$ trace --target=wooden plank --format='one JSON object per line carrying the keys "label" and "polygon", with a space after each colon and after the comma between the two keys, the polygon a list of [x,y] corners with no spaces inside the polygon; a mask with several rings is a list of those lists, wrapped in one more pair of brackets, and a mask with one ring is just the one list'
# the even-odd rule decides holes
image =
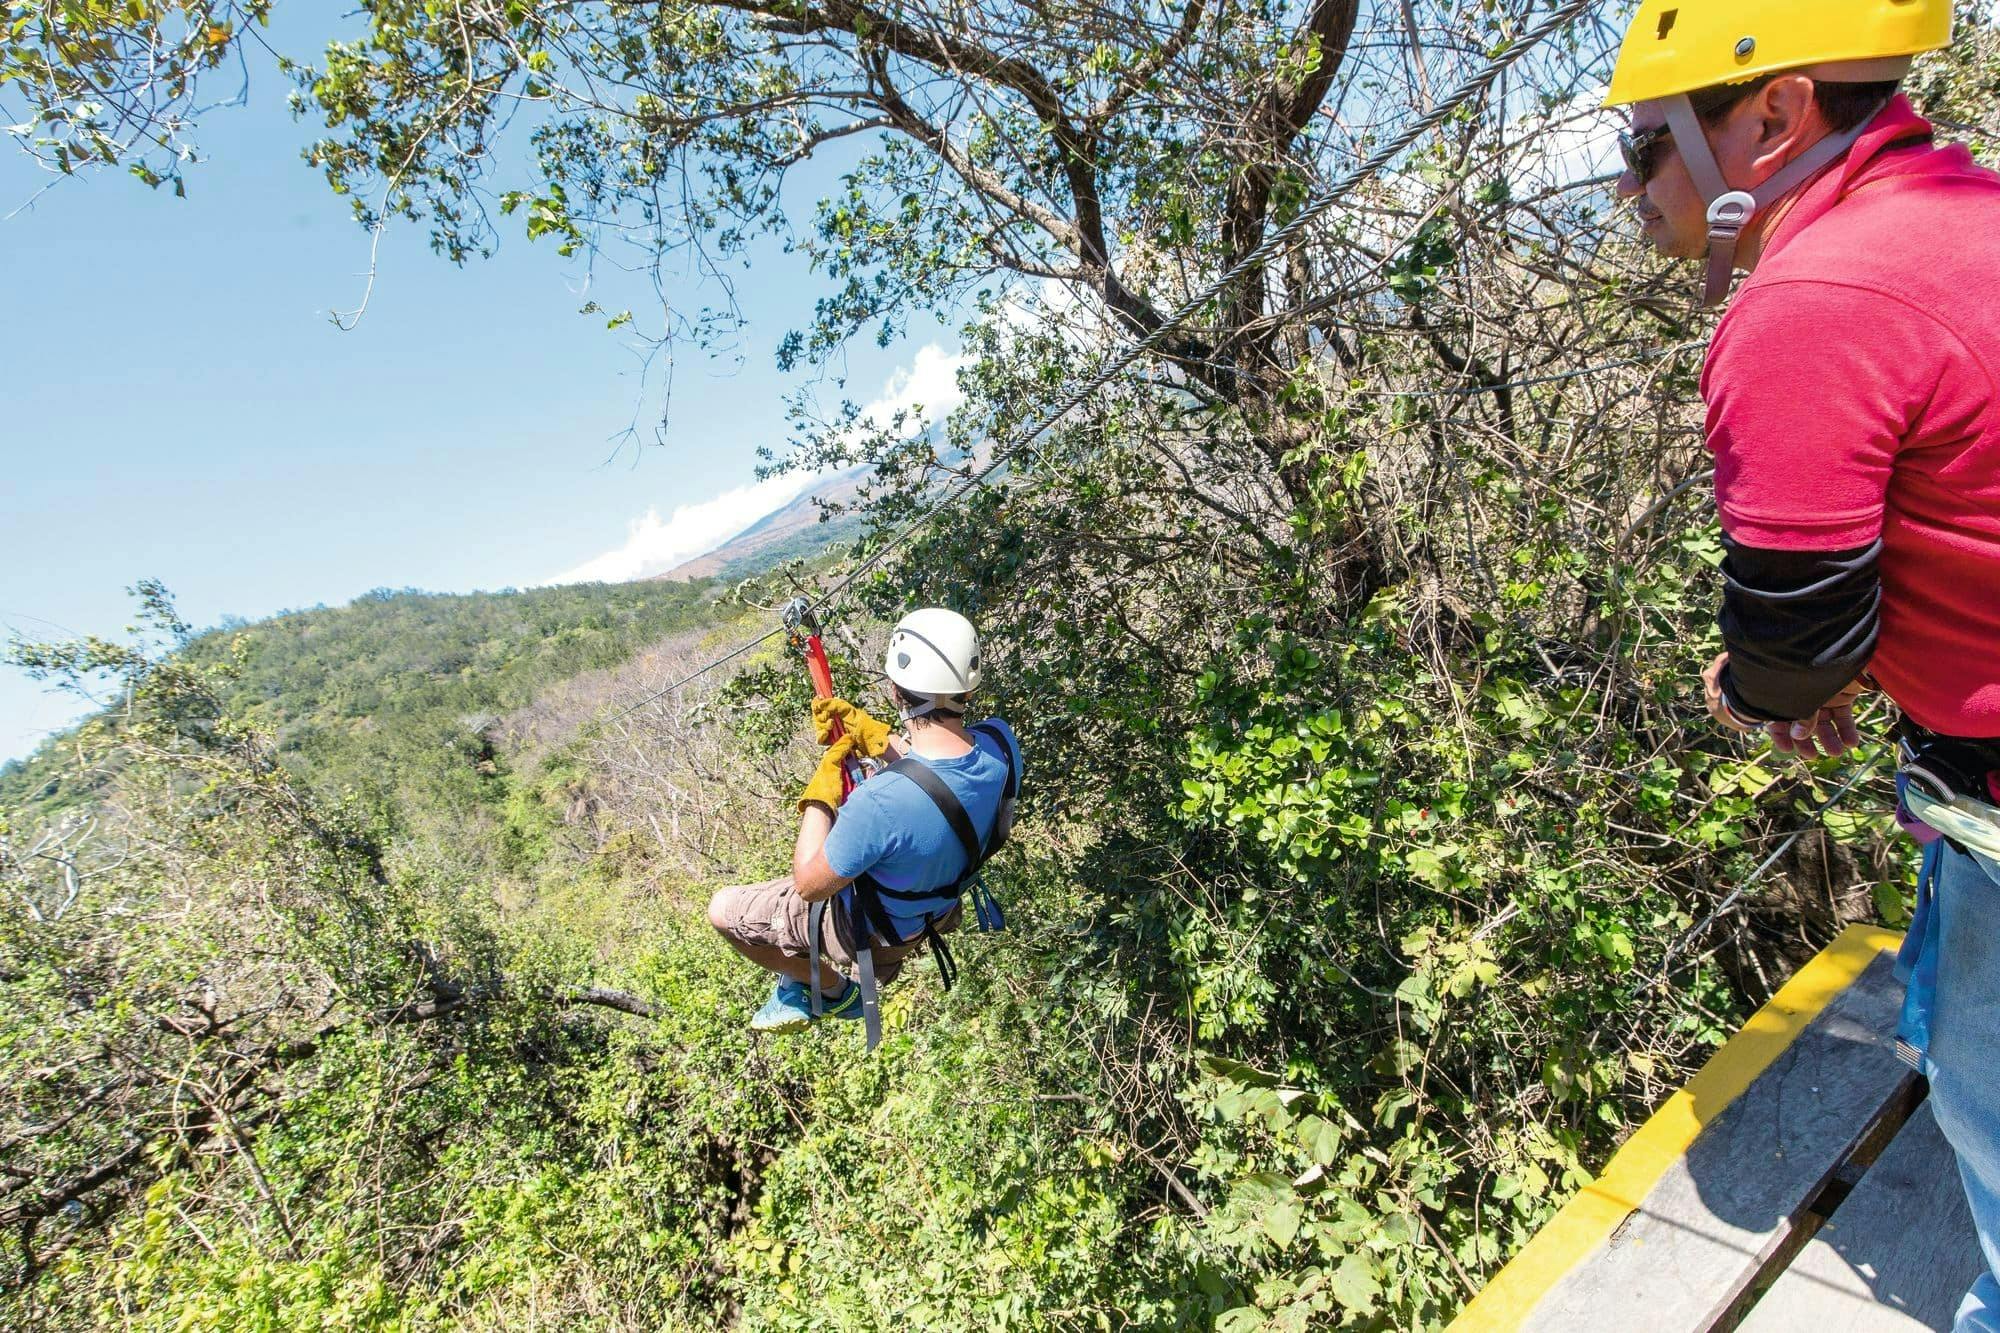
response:
{"label": "wooden plank", "polygon": [[1597,1333],[1605,1329],[1644,1329],[1651,1333],[1704,1333],[1725,1317],[1807,1220],[1808,1204],[1887,1117],[1903,1114],[1914,1075],[1894,1057],[1893,1038],[1903,990],[1893,974],[1893,957],[1881,952],[1805,1028],[1744,1091],[1725,1106],[1695,1106],[1695,1117],[1705,1126],[1684,1155],[1671,1163],[1610,1237],[1559,1278],[1516,1326],[1539,1333]]}
{"label": "wooden plank", "polygon": [[1695,1141],[1705,1124],[1752,1085],[1809,1025],[1882,954],[1895,952],[1902,937],[1877,927],[1852,926],[1799,971],[1683,1087],[1675,1092],[1622,1146],[1599,1177],[1579,1191],[1479,1293],[1451,1324],[1451,1333],[1514,1333],[1552,1288],[1608,1240]]}
{"label": "wooden plank", "polygon": [[1913,1333],[1917,1330],[1950,1330],[1957,1306],[1984,1265],[1953,1154],[1927,1104],[1918,1111],[1740,1326],[1740,1333]]}

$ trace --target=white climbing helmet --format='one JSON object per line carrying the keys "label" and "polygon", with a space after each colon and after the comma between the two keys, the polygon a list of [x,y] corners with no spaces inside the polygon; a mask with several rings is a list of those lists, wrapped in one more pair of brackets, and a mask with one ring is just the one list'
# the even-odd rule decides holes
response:
{"label": "white climbing helmet", "polygon": [[981,677],[977,632],[971,622],[954,611],[936,607],[917,610],[903,617],[891,632],[884,669],[888,678],[906,694],[922,698],[923,705],[905,712],[906,719],[934,711],[961,712],[951,704],[978,687]]}

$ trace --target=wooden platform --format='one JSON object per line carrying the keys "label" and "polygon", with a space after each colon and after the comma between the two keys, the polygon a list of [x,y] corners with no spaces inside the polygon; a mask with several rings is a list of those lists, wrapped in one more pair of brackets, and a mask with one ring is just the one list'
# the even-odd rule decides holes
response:
{"label": "wooden platform", "polygon": [[1953,1155],[1928,1108],[1920,1106],[1886,1150],[1740,1324],[1741,1333],[1874,1333],[1878,1330],[1949,1330],[1956,1308],[1983,1264]]}
{"label": "wooden platform", "polygon": [[1902,993],[1892,967],[1897,935],[1855,927],[1808,965],[1621,1149],[1601,1177],[1583,1190],[1459,1316],[1453,1333],[1642,1331],[1648,1333],[1790,1332],[1851,1333],[1950,1327],[1952,1313],[1982,1264],[1949,1148],[1922,1102],[1924,1085],[1893,1056],[1893,1036]]}

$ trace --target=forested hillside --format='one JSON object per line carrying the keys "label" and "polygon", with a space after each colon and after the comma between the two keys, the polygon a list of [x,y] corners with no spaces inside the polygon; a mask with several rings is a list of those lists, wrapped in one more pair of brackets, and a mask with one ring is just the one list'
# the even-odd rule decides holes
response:
{"label": "forested hillside", "polygon": [[[745,1029],[763,987],[703,921],[709,891],[784,868],[809,746],[804,676],[774,642],[670,689],[772,624],[789,582],[724,600],[699,583],[461,598],[395,595],[197,638],[150,587],[139,644],[17,645],[15,659],[55,678],[110,679],[114,708],[6,778],[0,914],[0,1320],[44,1328],[1437,1329],[1789,970],[1849,920],[1902,921],[1912,869],[1887,820],[1880,747],[1807,765],[1715,731],[1697,677],[1716,652],[1717,545],[1696,379],[1711,318],[1690,308],[1689,276],[1638,243],[1590,144],[1622,9],[1540,3],[1070,6],[676,1],[646,6],[367,0],[368,34],[290,69],[325,135],[311,155],[366,225],[425,225],[445,259],[473,261],[506,225],[561,248],[707,265],[767,231],[797,245],[825,282],[779,359],[824,366],[849,339],[949,318],[972,359],[944,439],[854,419],[806,420],[782,467],[872,467],[861,538],[805,581],[832,623],[838,684],[880,711],[870,673],[887,621],[919,604],[959,608],[985,632],[985,704],[1017,725],[1029,766],[1023,820],[992,876],[1013,928],[962,939],[963,979],[946,994],[926,963],[891,990],[891,1036],[871,1057],[850,1026],[761,1040]],[[60,171],[116,162],[156,186],[195,168],[174,151],[196,87],[265,7],[211,4],[173,41],[97,12],[99,42],[9,37],[0,65]],[[2000,49],[1985,5],[1965,4],[1955,48],[1920,65],[1911,96],[1985,154],[2000,123]],[[835,142],[857,150],[808,218],[785,215],[784,172]],[[967,487],[972,447],[1006,467]],[[658,339],[700,338],[667,310]]]}
{"label": "forested hillside", "polygon": [[[343,608],[300,611],[194,638],[185,645],[185,661],[203,666],[232,664],[219,703],[271,735],[277,751],[330,785],[378,786],[414,763],[432,773],[470,766],[436,759],[436,753],[476,754],[487,744],[481,733],[498,715],[524,706],[548,685],[591,669],[616,666],[668,634],[712,623],[714,586],[701,582],[656,588],[591,585],[494,594],[450,595],[380,589]],[[68,762],[71,746],[59,738],[30,759],[0,767],[0,803],[60,811],[100,785]],[[166,590],[147,584],[134,591],[143,599],[163,597]],[[408,790],[424,790],[424,783],[396,778]]]}

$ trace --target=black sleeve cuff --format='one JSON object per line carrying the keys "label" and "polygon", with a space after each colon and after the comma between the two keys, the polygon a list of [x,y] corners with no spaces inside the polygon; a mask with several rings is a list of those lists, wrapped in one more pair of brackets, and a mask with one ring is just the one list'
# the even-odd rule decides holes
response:
{"label": "black sleeve cuff", "polygon": [[1808,718],[1865,670],[1874,653],[1880,627],[1879,539],[1866,547],[1834,552],[1775,551],[1744,546],[1724,538],[1724,605],[1718,621],[1731,659],[1721,680],[1734,710],[1747,720],[1790,721]]}

